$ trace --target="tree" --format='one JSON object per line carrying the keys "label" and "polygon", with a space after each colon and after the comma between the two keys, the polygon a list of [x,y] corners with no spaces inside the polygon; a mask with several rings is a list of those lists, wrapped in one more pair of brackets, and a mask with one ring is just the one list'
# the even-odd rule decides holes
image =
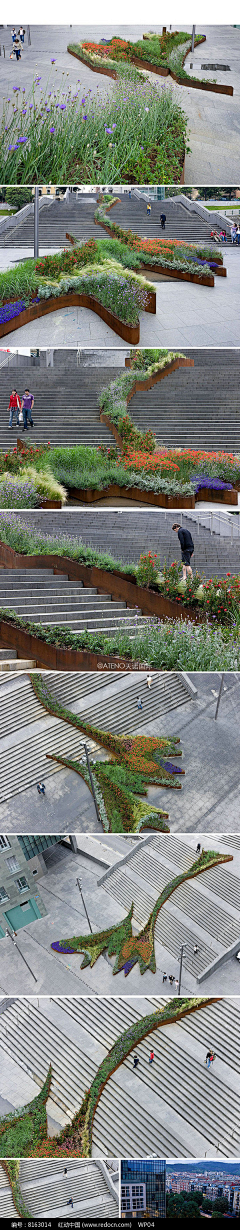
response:
{"label": "tree", "polygon": [[5,199],[7,203],[15,207],[19,210],[25,205],[33,201],[32,188],[26,185],[20,186],[15,186],[7,186],[5,194]]}

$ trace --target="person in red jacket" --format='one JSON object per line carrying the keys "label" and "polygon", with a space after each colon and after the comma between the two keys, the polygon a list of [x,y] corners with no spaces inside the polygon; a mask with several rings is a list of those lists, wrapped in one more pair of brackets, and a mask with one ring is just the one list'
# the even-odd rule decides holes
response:
{"label": "person in red jacket", "polygon": [[21,400],[15,389],[13,389],[11,395],[10,394],[9,406],[8,408],[10,412],[9,423],[9,428],[11,428],[13,424],[12,422],[13,418],[13,414],[17,413],[16,414],[16,425],[19,426],[19,413],[21,406]]}

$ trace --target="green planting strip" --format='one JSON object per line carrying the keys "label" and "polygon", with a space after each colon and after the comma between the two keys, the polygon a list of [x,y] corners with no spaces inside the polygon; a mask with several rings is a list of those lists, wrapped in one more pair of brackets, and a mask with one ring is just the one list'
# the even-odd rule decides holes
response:
{"label": "green planting strip", "polygon": [[52,1074],[52,1068],[50,1064],[45,1081],[40,1093],[28,1104],[0,1118],[0,1157],[31,1156],[31,1150],[41,1139],[45,1139],[47,1134],[47,1124],[46,1103],[50,1093]]}
{"label": "green planting strip", "polygon": [[167,884],[155,903],[147,922],[137,936],[132,935],[132,919],[134,903],[132,903],[130,910],[125,919],[119,924],[113,925],[105,931],[96,933],[89,936],[74,936],[69,939],[54,942],[50,947],[61,953],[85,953],[81,968],[89,965],[93,966],[101,954],[106,951],[110,957],[116,953],[116,959],[113,969],[113,975],[123,970],[126,977],[134,966],[138,962],[141,976],[148,969],[156,973],[156,963],[154,945],[154,932],[157,918],[164,904],[179,886],[189,879],[195,878],[204,871],[219,864],[231,861],[233,856],[202,850],[201,854],[189,869],[175,877]]}
{"label": "green planting strip", "polygon": [[1,1160],[1,1165],[7,1177],[11,1190],[13,1202],[18,1216],[30,1219],[32,1215],[25,1204],[23,1198],[19,1181],[19,1176],[20,1160],[16,1159],[8,1162]]}

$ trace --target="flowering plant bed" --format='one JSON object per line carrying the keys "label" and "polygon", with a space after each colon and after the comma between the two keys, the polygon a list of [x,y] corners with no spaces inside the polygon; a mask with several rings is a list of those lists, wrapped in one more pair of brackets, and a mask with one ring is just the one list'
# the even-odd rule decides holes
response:
{"label": "flowering plant bed", "polygon": [[11,1161],[8,1158],[8,1162],[1,1160],[1,1166],[5,1173],[10,1185],[13,1201],[17,1214],[22,1218],[31,1218],[31,1214],[28,1209],[24,1201],[21,1190],[19,1179],[20,1160],[15,1159]]}
{"label": "flowering plant bed", "polygon": [[132,919],[134,908],[133,904],[124,920],[118,924],[114,924],[105,931],[83,936],[74,936],[68,939],[53,942],[51,946],[55,951],[66,954],[77,953],[83,954],[82,968],[94,965],[101,954],[105,951],[109,957],[116,955],[116,960],[113,969],[113,975],[123,970],[126,977],[137,963],[142,976],[149,969],[156,974],[156,962],[154,946],[154,934],[156,922],[160,912],[165,903],[179,886],[189,879],[195,878],[207,869],[232,860],[233,856],[202,850],[198,859],[193,862],[192,866],[175,877],[167,884],[156,901],[147,922],[137,935],[132,935]]}
{"label": "flowering plant bed", "polygon": [[[179,84],[233,96],[233,87],[219,84],[188,74],[183,67],[187,56],[191,50],[192,43],[190,35],[184,32],[173,31],[161,33],[162,35],[149,33],[143,36],[143,41],[139,40],[135,43],[114,37],[105,44],[86,41],[79,44],[79,57],[95,71],[106,73],[116,79],[119,72],[119,65],[134,64],[137,68],[144,69],[164,77],[169,75]],[[196,35],[194,42],[195,47],[206,41],[206,35]],[[77,54],[71,45],[67,48],[73,54]]]}
{"label": "flowering plant bed", "polygon": [[214,286],[214,279],[212,271],[218,274],[223,263],[223,257],[221,253],[216,254],[215,250],[211,247],[198,244],[188,244],[183,240],[155,238],[151,239],[143,238],[131,231],[122,228],[107,216],[108,205],[103,204],[96,209],[94,219],[96,224],[100,225],[108,234],[123,243],[131,250],[138,253],[145,267],[152,272],[160,272],[173,276],[207,285]]}
{"label": "flowering plant bed", "polygon": [[[36,1143],[33,1134],[29,1141],[28,1152],[22,1150],[19,1156],[38,1157],[91,1157],[93,1123],[99,1100],[108,1081],[140,1042],[159,1027],[179,1021],[187,1015],[213,1003],[219,1002],[220,997],[195,997],[183,999],[179,997],[173,999],[164,1006],[145,1016],[141,1017],[121,1033],[101,1063],[93,1079],[90,1089],[86,1091],[79,1109],[70,1123],[61,1132],[56,1138],[47,1138],[47,1124],[41,1139]],[[31,1109],[34,1105],[43,1095],[44,1086],[39,1098],[25,1108],[26,1116],[20,1111],[13,1112],[16,1124],[22,1119],[22,1130],[24,1129],[27,1112],[31,1113]],[[48,1076],[51,1081],[51,1067]],[[9,1116],[5,1116],[4,1125]],[[5,1156],[11,1156],[10,1150]]]}
{"label": "flowering plant bed", "polygon": [[[47,1124],[46,1103],[50,1093],[52,1073],[52,1069],[50,1064],[46,1078],[40,1093],[28,1104],[24,1106],[18,1111],[14,1111],[0,1118],[0,1157],[16,1158],[16,1155],[22,1156],[28,1156],[28,1147],[32,1149],[47,1136]],[[8,1173],[9,1180],[10,1182],[10,1174]]]}
{"label": "flowering plant bed", "polygon": [[[92,777],[103,827],[107,831],[140,831],[148,826],[148,816],[151,820],[152,827],[165,831],[169,831],[165,821],[168,817],[166,813],[154,807],[147,802],[142,804],[139,795],[147,795],[146,787],[153,783],[164,787],[179,789],[181,784],[176,779],[178,775],[184,774],[184,770],[174,765],[166,758],[170,755],[180,756],[181,752],[178,747],[180,740],[176,737],[148,738],[144,736],[116,736],[98,729],[55,700],[42,676],[30,675],[32,686],[40,702],[48,712],[80,730],[84,735],[93,739],[113,757],[113,761],[99,762],[90,760]],[[74,770],[81,775],[92,792],[92,785],[87,765],[63,755],[52,754],[49,758]]]}

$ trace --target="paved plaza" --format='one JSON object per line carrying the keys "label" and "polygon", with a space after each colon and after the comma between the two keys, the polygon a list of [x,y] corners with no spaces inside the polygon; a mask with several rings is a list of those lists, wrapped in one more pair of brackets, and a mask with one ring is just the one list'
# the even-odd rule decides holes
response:
{"label": "paved plaza", "polygon": [[[227,278],[217,277],[213,288],[173,280],[158,282],[149,274],[149,281],[153,283],[156,290],[156,315],[140,312],[140,339],[139,346],[156,346],[180,349],[184,347],[239,347],[240,283],[238,251],[228,249],[225,258]],[[89,309],[68,307],[41,318],[6,335],[6,345],[17,348],[26,345],[47,348],[50,339],[52,347],[104,347],[116,346],[116,333]],[[119,348],[126,350],[126,344],[119,338],[117,342]]]}
{"label": "paved plaza", "polygon": [[[202,31],[207,37],[206,43],[195,49],[193,59],[190,55],[187,60],[187,69],[193,62],[193,76],[214,78],[221,84],[232,84],[234,91],[233,98],[180,86],[168,79],[164,83],[164,88],[172,90],[174,96],[188,118],[190,153],[186,155],[185,184],[208,183],[216,184],[238,182],[240,146],[240,69],[239,65],[240,31],[229,24],[206,26],[203,22]],[[67,44],[90,38],[94,42],[102,37],[110,38],[114,35],[134,41],[143,36],[147,23],[143,25],[85,25],[31,26],[31,46],[28,46],[26,37],[21,61],[17,64],[9,59],[11,47],[11,37],[10,26],[1,29],[1,44],[6,46],[6,58],[1,60],[0,98],[8,97],[9,85],[22,84],[29,93],[36,70],[41,73],[43,89],[64,83],[64,74],[68,74],[67,83],[73,86],[80,80],[84,89],[91,89],[93,94],[98,90],[104,95],[111,93],[113,86],[111,79],[91,71],[67,53]],[[220,71],[207,73],[200,65],[208,63],[228,64],[230,72]],[[149,78],[159,86],[159,76],[148,73]],[[192,31],[190,26],[177,24],[179,30]],[[162,32],[162,25],[153,25],[157,32]],[[52,57],[57,63],[51,67]],[[197,26],[197,34],[201,31]]]}

